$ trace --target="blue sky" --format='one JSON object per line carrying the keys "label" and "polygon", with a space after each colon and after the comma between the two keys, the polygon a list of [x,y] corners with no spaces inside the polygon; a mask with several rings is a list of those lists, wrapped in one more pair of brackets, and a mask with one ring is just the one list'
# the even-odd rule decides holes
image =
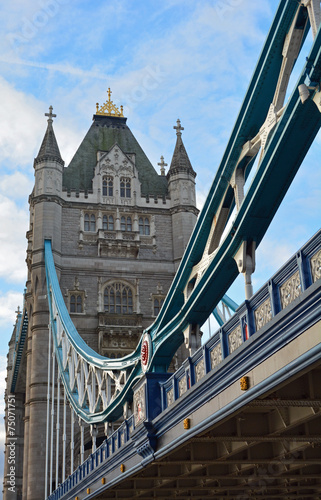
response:
{"label": "blue sky", "polygon": [[[197,200],[200,209],[224,150],[278,3],[271,0],[256,2],[249,0],[134,0],[119,0],[115,2],[80,0],[14,0],[1,3],[0,70],[0,146],[1,150],[0,205],[2,215],[0,234],[0,368],[3,382],[8,341],[11,335],[17,306],[22,304],[22,295],[26,278],[25,252],[26,244],[25,234],[28,228],[28,198],[33,186],[33,160],[37,153],[47,126],[44,114],[52,104],[57,115],[54,126],[62,157],[67,165],[90,125],[96,102],[103,103],[107,97],[106,90],[111,87],[113,100],[118,105],[123,104],[127,123],[156,168],[162,154],[169,165],[176,139],[173,127],[179,117],[184,128],[183,140],[197,175]],[[255,291],[320,227],[320,151],[321,139],[319,134],[257,252],[257,267],[253,280]],[[229,294],[238,302],[244,300],[243,279],[241,275]],[[312,37],[308,38],[302,56],[308,55]]]}

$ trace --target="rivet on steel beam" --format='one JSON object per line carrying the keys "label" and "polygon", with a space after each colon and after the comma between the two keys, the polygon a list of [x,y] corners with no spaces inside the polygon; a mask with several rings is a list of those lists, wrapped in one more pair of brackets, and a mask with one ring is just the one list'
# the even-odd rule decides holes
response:
{"label": "rivet on steel beam", "polygon": [[190,427],[190,420],[189,418],[185,418],[183,422],[184,429],[189,429]]}
{"label": "rivet on steel beam", "polygon": [[245,376],[240,379],[240,387],[242,391],[243,389],[243,391],[248,389],[249,387],[249,377]]}

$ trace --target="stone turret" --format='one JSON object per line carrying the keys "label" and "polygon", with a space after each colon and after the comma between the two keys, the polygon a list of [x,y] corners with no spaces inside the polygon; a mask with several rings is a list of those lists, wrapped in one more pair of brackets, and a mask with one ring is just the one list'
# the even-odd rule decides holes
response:
{"label": "stone turret", "polygon": [[49,113],[45,113],[45,116],[49,116],[47,129],[38,154],[34,161],[35,175],[35,190],[34,192],[35,196],[43,194],[51,194],[56,195],[61,193],[62,189],[62,175],[64,163],[61,157],[59,149],[52,125],[53,121],[52,118],[57,116],[52,113],[53,108],[50,105]]}
{"label": "stone turret", "polygon": [[48,125],[38,154],[34,161],[35,177],[35,186],[29,199],[30,209],[30,227],[27,234],[28,242],[27,258],[28,272],[26,303],[29,324],[27,341],[26,380],[24,431],[23,500],[30,500],[43,498],[44,490],[45,458],[46,424],[45,416],[47,409],[47,392],[48,338],[49,311],[47,298],[45,264],[44,259],[44,239],[50,239],[56,259],[61,256],[62,192],[62,176],[64,163],[61,157],[52,124],[54,115],[50,105],[49,112],[44,115],[48,117]]}
{"label": "stone turret", "polygon": [[198,211],[195,206],[195,180],[196,174],[193,169],[184,145],[182,139],[182,135],[181,131],[184,130],[178,118],[177,125],[173,127],[176,131],[177,139],[170,167],[167,176],[169,194],[171,201],[174,259],[176,269],[185,249],[196,221]]}

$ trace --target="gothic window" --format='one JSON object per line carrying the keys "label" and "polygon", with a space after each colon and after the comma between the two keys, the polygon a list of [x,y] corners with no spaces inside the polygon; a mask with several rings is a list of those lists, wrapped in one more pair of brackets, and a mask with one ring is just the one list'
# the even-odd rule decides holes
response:
{"label": "gothic window", "polygon": [[154,316],[157,316],[159,313],[164,301],[164,298],[158,297],[156,298],[154,298],[153,305],[153,310]]}
{"label": "gothic window", "polygon": [[133,314],[133,292],[129,286],[119,282],[116,282],[111,284],[107,285],[104,291],[104,310],[106,313],[117,314]]}
{"label": "gothic window", "polygon": [[71,292],[70,295],[69,307],[70,313],[82,313],[84,312],[83,303],[83,293]]}
{"label": "gothic window", "polygon": [[103,196],[107,196],[107,178],[104,177],[103,180],[102,186]]}
{"label": "gothic window", "polygon": [[146,217],[147,218],[140,217],[139,220],[139,233],[142,235],[150,235],[150,223],[148,218]]}
{"label": "gothic window", "polygon": [[96,223],[95,216],[93,213],[90,218],[90,231],[95,232],[96,230]]}
{"label": "gothic window", "polygon": [[104,215],[103,218],[103,230],[110,230],[110,231],[114,230],[114,219],[112,215],[106,216],[108,215]]}
{"label": "gothic window", "polygon": [[122,216],[121,219],[121,231],[132,231],[132,221],[131,217],[127,216],[129,217]]}
{"label": "gothic window", "polygon": [[96,230],[96,222],[95,215],[93,214],[89,215],[87,212],[84,216],[84,231],[88,231],[95,232]]}
{"label": "gothic window", "polygon": [[123,198],[130,198],[131,196],[131,179],[126,177],[122,177],[121,179],[120,177],[120,196]]}
{"label": "gothic window", "polygon": [[103,196],[113,196],[113,189],[114,185],[113,178],[112,176],[107,176],[109,177],[104,176],[103,179],[102,186]]}
{"label": "gothic window", "polygon": [[86,213],[84,217],[84,229],[85,231],[89,231],[90,229],[90,221],[89,214]]}

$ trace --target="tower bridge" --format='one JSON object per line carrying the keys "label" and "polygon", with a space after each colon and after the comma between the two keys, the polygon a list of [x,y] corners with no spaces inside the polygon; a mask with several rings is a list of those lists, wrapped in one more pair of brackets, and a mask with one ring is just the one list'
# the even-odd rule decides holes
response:
{"label": "tower bridge", "polygon": [[[162,157],[158,175],[127,125],[123,112],[112,102],[110,88],[104,105],[97,104],[93,123],[69,165],[65,168],[53,130],[53,108],[49,107],[47,130],[35,161],[35,185],[30,198],[30,224],[27,253],[28,276],[23,310],[19,312],[9,351],[6,418],[8,424],[10,397],[14,398],[18,418],[15,441],[17,451],[16,490],[14,494],[4,484],[4,500],[136,498],[288,498],[315,499],[321,497],[320,464],[320,289],[321,235],[319,231],[253,296],[252,280],[256,251],[321,126],[321,58],[320,1],[281,0],[225,151],[200,215],[195,205],[195,175],[182,139],[182,124],[177,120],[175,149],[167,175]],[[213,336],[201,347],[201,327],[221,302],[234,311]],[[293,89],[288,90],[289,77],[311,26],[312,47]],[[240,273],[245,277],[245,302],[238,307],[225,293]],[[245,184],[251,174],[252,180],[246,191]],[[5,475],[10,471],[6,456]]]}

